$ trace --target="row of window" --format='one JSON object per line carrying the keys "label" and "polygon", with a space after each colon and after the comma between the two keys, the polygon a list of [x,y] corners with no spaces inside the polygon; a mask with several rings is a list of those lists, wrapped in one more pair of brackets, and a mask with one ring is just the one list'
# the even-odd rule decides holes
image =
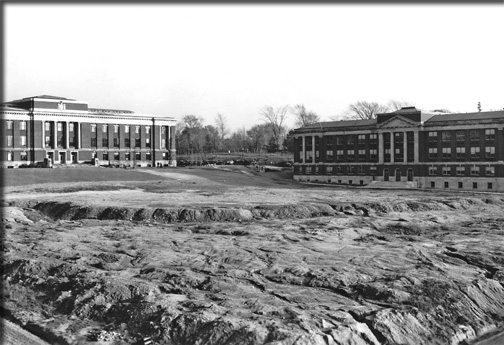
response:
{"label": "row of window", "polygon": [[[466,131],[462,130],[457,131],[441,131],[441,142],[451,142],[454,133],[456,141],[462,142],[466,141]],[[495,140],[496,130],[494,129],[485,129],[484,133],[484,137],[486,141],[491,141]],[[480,141],[480,136],[481,130],[469,130],[469,141]],[[437,131],[432,131],[428,133],[429,142],[438,142],[438,138],[439,136]]]}
{"label": "row of window", "polygon": [[[459,189],[463,189],[464,187],[464,182],[458,180],[457,185]],[[444,181],[443,187],[447,189],[450,188],[450,184],[448,181]],[[431,181],[430,184],[430,188],[437,188],[436,183],[436,181]],[[493,183],[491,182],[487,182],[487,189],[491,190],[492,188],[493,190]],[[472,182],[472,188],[474,189],[478,189],[478,182]]]}
{"label": "row of window", "polygon": [[[486,166],[484,175],[489,176],[495,176],[495,166]],[[465,176],[467,171],[467,167],[459,166],[455,168],[456,175]],[[470,169],[470,176],[480,176],[480,167],[476,166],[472,166]],[[442,175],[452,175],[453,167],[446,166],[441,168]],[[429,175],[439,175],[439,171],[440,171],[439,167],[435,166],[431,166],[429,169]]]}
{"label": "row of window", "polygon": [[[470,147],[470,158],[477,159],[481,158],[481,150],[479,146]],[[495,158],[495,146],[486,146],[485,149],[485,158]],[[452,147],[443,147],[442,150],[442,155],[443,159],[452,159]],[[456,147],[455,152],[456,150],[456,158],[466,158],[466,147]],[[438,148],[429,148],[428,155],[428,159],[438,159]]]}

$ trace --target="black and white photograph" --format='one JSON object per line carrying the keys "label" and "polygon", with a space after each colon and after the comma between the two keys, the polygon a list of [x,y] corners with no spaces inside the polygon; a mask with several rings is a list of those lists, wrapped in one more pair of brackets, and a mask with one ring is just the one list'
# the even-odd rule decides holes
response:
{"label": "black and white photograph", "polygon": [[220,2],[213,3],[151,2],[6,2],[1,5],[3,49],[3,90],[0,110],[1,152],[1,287],[0,344],[11,345],[504,345],[504,3],[494,2],[472,3],[426,2],[342,3]]}

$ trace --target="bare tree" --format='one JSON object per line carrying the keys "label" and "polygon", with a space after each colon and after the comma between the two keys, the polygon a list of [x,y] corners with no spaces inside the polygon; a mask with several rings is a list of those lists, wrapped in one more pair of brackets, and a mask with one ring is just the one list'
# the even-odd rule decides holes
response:
{"label": "bare tree", "polygon": [[296,104],[292,109],[292,113],[294,114],[295,118],[295,125],[298,127],[304,127],[311,124],[316,123],[320,121],[320,116],[315,113],[316,112],[311,111],[307,111],[304,105],[300,104]]}
{"label": "bare tree", "polygon": [[349,106],[349,110],[346,117],[348,119],[359,119],[363,120],[372,119],[376,118],[376,114],[385,113],[389,111],[389,107],[387,105],[383,105],[376,102],[359,101],[359,102],[354,103]]}
{"label": "bare tree", "polygon": [[261,110],[261,115],[263,119],[271,125],[272,130],[273,138],[278,147],[281,147],[281,142],[280,140],[284,130],[283,124],[287,116],[287,114],[290,108],[287,104],[286,106],[279,107],[275,109],[270,106],[264,106]]}
{"label": "bare tree", "polygon": [[216,127],[218,131],[220,144],[221,146],[224,141],[225,137],[229,134],[229,129],[227,125],[227,120],[225,116],[220,113],[217,113],[217,116],[215,120]]}
{"label": "bare tree", "polygon": [[404,107],[411,107],[416,105],[412,102],[406,101],[400,100],[402,101],[394,100],[390,100],[387,104],[389,111],[394,111],[402,109]]}

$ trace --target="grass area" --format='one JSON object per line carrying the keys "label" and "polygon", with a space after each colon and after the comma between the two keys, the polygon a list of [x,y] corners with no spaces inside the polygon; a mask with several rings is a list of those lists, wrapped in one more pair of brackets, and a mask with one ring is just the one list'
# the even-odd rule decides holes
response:
{"label": "grass area", "polygon": [[45,169],[37,168],[15,169],[4,169],[3,174],[4,179],[3,184],[5,187],[29,185],[35,184],[52,183],[90,182],[121,181],[137,181],[160,180],[159,176],[144,173],[137,169],[126,170],[124,169],[104,168],[92,167],[77,167],[79,168]]}

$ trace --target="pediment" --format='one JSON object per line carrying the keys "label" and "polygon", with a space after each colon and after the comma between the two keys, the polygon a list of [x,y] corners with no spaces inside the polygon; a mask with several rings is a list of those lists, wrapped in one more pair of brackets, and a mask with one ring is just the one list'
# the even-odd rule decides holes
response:
{"label": "pediment", "polygon": [[379,128],[411,128],[418,127],[419,124],[414,121],[411,120],[398,115],[386,121],[379,125]]}

